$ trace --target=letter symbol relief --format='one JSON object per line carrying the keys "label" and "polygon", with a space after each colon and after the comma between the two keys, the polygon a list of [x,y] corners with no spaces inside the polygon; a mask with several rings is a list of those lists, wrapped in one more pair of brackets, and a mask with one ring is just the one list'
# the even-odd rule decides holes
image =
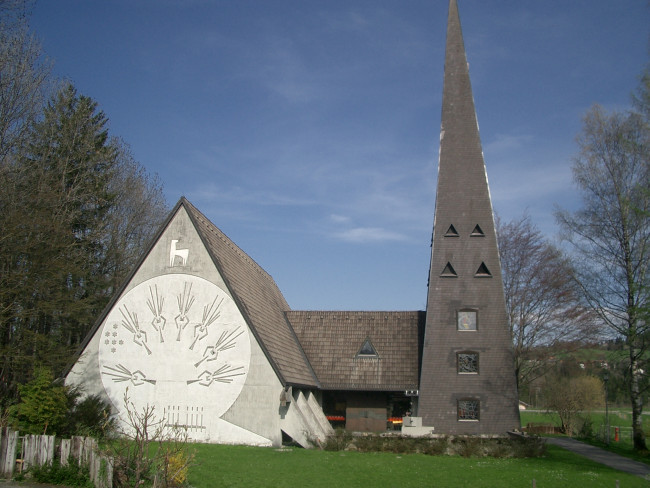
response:
{"label": "letter symbol relief", "polygon": [[176,244],[177,246],[178,240],[172,240],[170,250],[170,258],[169,267],[173,267],[175,262],[175,258],[177,257],[181,258],[181,266],[185,266],[187,262],[188,255],[189,249],[177,249]]}

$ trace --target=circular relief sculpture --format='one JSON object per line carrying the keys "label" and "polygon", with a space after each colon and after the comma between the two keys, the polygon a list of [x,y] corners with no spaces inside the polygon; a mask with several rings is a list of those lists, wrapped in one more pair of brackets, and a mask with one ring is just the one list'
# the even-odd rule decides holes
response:
{"label": "circular relief sculpture", "polygon": [[155,407],[155,417],[169,427],[178,426],[186,428],[191,438],[198,439],[209,437],[211,423],[226,412],[239,396],[248,374],[251,353],[248,327],[234,302],[220,287],[200,277],[184,274],[168,274],[149,279],[129,290],[114,306],[104,322],[99,345],[99,364],[102,383],[115,408],[124,416],[125,394],[138,412],[147,407]]}

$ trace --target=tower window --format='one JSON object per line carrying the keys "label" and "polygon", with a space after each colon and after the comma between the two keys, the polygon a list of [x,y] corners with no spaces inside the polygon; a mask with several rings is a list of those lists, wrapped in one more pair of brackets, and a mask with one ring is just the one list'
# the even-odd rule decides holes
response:
{"label": "tower window", "polygon": [[477,331],[477,310],[459,310],[457,313],[457,330],[462,331]]}
{"label": "tower window", "polygon": [[480,421],[480,401],[475,399],[462,399],[457,401],[457,417],[459,421]]}
{"label": "tower window", "polygon": [[480,226],[477,224],[473,230],[470,235],[470,237],[484,237],[485,235]]}
{"label": "tower window", "polygon": [[452,223],[452,225],[450,225],[447,231],[444,236],[445,237],[459,237],[459,235],[455,228]]}
{"label": "tower window", "polygon": [[492,277],[491,273],[483,261],[475,273],[475,277]]}
{"label": "tower window", "polygon": [[440,276],[443,277],[456,277],[458,276],[456,272],[450,262],[448,262],[442,272]]}
{"label": "tower window", "polygon": [[458,374],[478,374],[479,370],[479,354],[475,352],[461,352],[457,354],[457,370]]}

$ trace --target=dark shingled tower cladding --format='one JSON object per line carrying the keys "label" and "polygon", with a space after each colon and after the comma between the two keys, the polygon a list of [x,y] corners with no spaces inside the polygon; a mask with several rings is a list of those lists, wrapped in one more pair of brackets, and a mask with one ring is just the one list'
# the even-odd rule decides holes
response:
{"label": "dark shingled tower cladding", "polygon": [[444,78],[439,165],[427,307],[425,336],[421,371],[418,413],[424,426],[432,427],[435,434],[503,434],[519,426],[518,399],[493,214],[456,0],[450,0]]}

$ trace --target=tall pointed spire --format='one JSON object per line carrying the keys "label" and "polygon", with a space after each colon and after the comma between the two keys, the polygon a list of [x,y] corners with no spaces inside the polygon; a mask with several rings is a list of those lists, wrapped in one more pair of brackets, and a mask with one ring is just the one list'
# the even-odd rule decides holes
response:
{"label": "tall pointed spire", "polygon": [[460,22],[456,0],[450,0],[447,34],[440,141],[440,152],[425,335],[420,383],[418,414],[424,426],[431,427],[434,433],[463,434],[501,434],[519,426],[518,400],[493,214]]}

